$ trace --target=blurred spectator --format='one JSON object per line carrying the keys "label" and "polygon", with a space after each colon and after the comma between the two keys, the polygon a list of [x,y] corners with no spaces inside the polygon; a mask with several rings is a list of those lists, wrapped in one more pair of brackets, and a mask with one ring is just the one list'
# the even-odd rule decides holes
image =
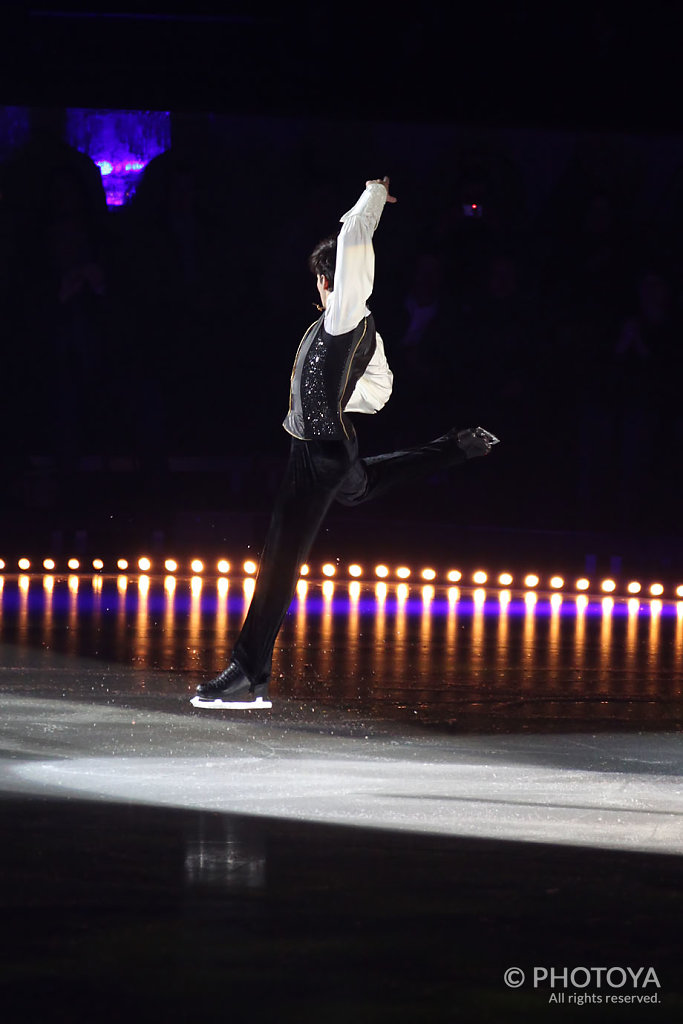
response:
{"label": "blurred spectator", "polygon": [[683,436],[683,415],[680,409],[680,384],[682,363],[680,351],[681,322],[675,311],[670,281],[665,273],[654,267],[641,271],[636,280],[634,311],[623,319],[614,350],[614,384],[616,440],[618,461],[619,505],[622,521],[634,523],[651,508],[655,494],[657,505],[665,505],[665,516],[672,507],[677,509],[681,495],[680,474],[676,471],[680,461]]}
{"label": "blurred spectator", "polygon": [[107,351],[103,300],[106,290],[106,233],[104,217],[106,208],[99,170],[89,158],[68,146],[43,126],[2,168],[3,191],[10,214],[12,233],[10,279],[12,299],[10,320],[14,334],[14,393],[20,406],[30,398],[33,414],[22,433],[25,453],[56,454],[69,465],[83,449],[98,450],[102,437],[103,389],[106,383],[103,360]]}
{"label": "blurred spectator", "polygon": [[506,155],[482,143],[466,142],[460,147],[443,153],[435,171],[435,199],[438,203],[436,216],[429,238],[430,247],[442,255],[450,293],[467,302],[480,293],[487,270],[488,262],[495,251],[518,241],[526,229],[526,203],[520,170]]}
{"label": "blurred spectator", "polygon": [[101,392],[106,385],[104,360],[106,352],[103,311],[101,301],[107,288],[101,250],[103,243],[99,227],[90,215],[85,189],[76,172],[68,166],[57,170],[47,186],[42,227],[39,242],[45,262],[44,326],[47,348],[45,352],[49,394],[55,398],[49,404],[55,417],[59,413],[60,430],[52,435],[62,456],[70,463],[80,454],[101,451],[103,433],[100,428],[103,409]]}
{"label": "blurred spectator", "polygon": [[130,353],[129,378],[139,395],[137,443],[139,456],[160,466],[169,451],[208,454],[225,448],[216,429],[216,408],[225,383],[238,360],[244,319],[245,259],[238,235],[229,231],[229,207],[238,200],[230,195],[217,196],[206,180],[208,174],[204,162],[196,157],[192,160],[170,149],[148,163],[130,206],[123,211],[122,230],[127,256],[121,283],[133,337]]}
{"label": "blurred spectator", "polygon": [[404,292],[384,317],[388,358],[394,374],[394,389],[391,401],[371,429],[376,433],[382,432],[389,442],[389,430],[396,446],[418,443],[414,433],[419,422],[421,432],[438,436],[452,425],[448,404],[452,397],[451,364],[450,347],[454,336],[444,292],[444,270],[442,258],[429,252],[422,252],[416,258]]}

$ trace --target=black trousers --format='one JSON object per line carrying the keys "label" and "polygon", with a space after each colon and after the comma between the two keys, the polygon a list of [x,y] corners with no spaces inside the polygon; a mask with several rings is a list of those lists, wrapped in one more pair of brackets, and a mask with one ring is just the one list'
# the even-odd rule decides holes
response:
{"label": "black trousers", "polygon": [[422,446],[368,458],[359,458],[356,438],[346,441],[304,441],[292,438],[288,464],[275,503],[250,606],[232,655],[255,684],[269,679],[275,641],[296,590],[301,565],[305,562],[329,508],[334,500],[346,505],[354,505],[371,499],[398,485],[406,484],[466,460],[454,431]]}

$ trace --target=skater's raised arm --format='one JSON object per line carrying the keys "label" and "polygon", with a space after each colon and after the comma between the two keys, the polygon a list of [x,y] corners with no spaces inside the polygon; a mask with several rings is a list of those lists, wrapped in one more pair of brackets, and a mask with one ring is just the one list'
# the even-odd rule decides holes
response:
{"label": "skater's raised arm", "polygon": [[386,202],[394,203],[397,199],[389,194],[389,178],[366,181],[366,188],[353,208],[341,217],[342,227],[337,238],[336,258],[333,287],[325,297],[325,330],[332,335],[340,335],[354,329],[367,313],[366,304],[373,290],[375,262],[372,238]]}

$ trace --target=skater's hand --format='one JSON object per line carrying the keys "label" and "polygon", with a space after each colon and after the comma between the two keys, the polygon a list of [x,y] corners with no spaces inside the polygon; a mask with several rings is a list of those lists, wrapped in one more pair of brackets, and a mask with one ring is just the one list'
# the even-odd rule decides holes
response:
{"label": "skater's hand", "polygon": [[398,200],[390,194],[389,187],[390,178],[386,176],[382,179],[373,179],[366,182],[366,186],[375,183],[380,184],[384,186],[387,192],[387,197],[386,201],[390,203],[394,203]]}

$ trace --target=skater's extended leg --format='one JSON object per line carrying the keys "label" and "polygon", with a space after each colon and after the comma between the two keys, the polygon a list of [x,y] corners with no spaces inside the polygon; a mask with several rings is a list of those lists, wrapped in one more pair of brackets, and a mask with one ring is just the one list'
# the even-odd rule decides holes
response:
{"label": "skater's extended leg", "polygon": [[497,439],[480,427],[465,430],[452,430],[427,444],[381,455],[355,460],[337,493],[336,500],[345,505],[353,505],[370,500],[403,483],[409,483],[439,471],[464,462],[469,458],[487,454]]}

